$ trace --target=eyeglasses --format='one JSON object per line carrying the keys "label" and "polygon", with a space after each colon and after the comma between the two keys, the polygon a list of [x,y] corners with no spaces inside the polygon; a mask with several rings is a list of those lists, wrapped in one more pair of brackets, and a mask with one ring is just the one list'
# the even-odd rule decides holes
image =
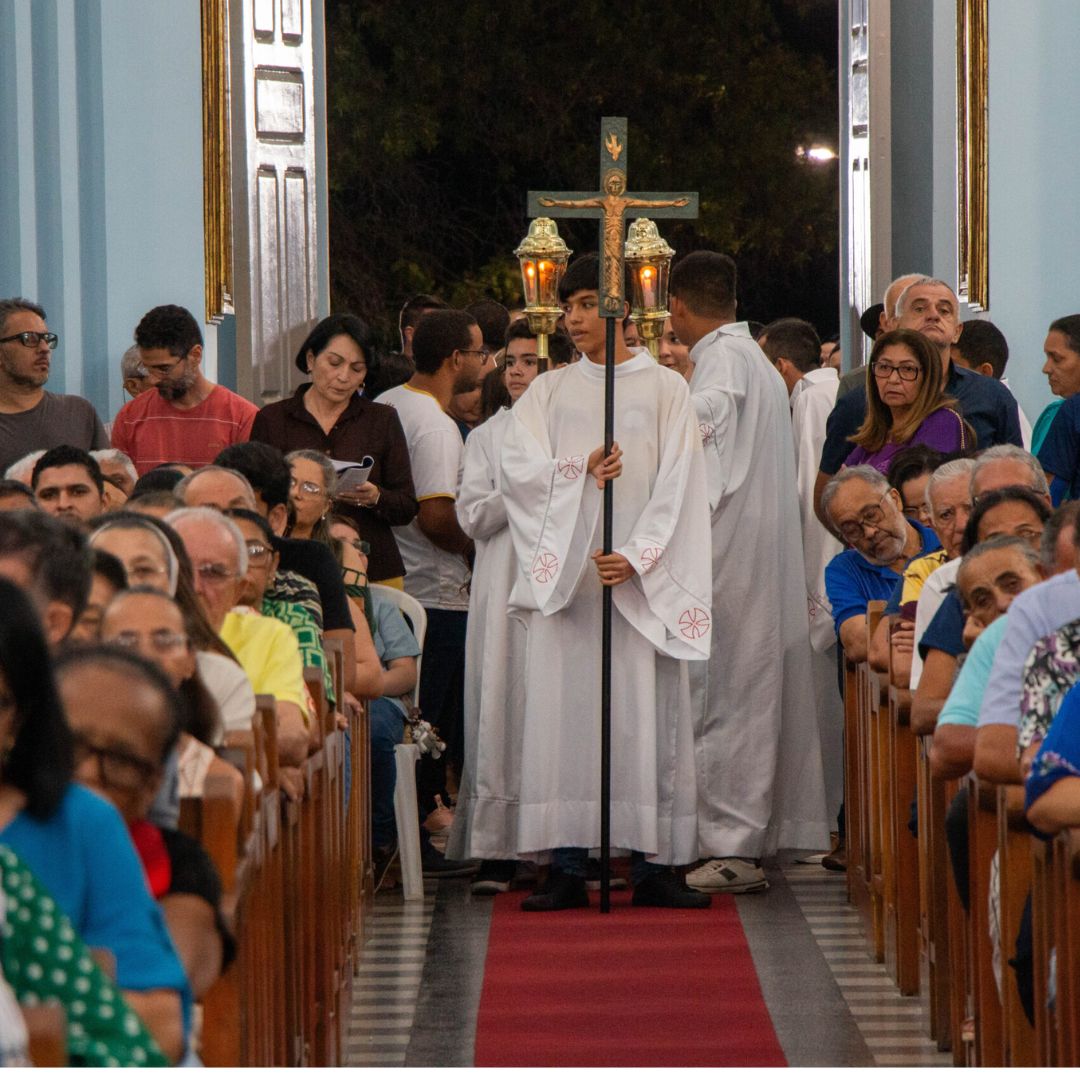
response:
{"label": "eyeglasses", "polygon": [[248,542],[247,548],[249,563],[255,563],[264,562],[272,553],[273,549],[260,542]]}
{"label": "eyeglasses", "polygon": [[112,643],[133,651],[139,651],[144,640],[148,641],[150,650],[159,655],[164,656],[172,654],[188,647],[189,640],[186,635],[162,629],[150,632],[146,637],[135,631],[123,631],[109,638],[107,643]]}
{"label": "eyeglasses", "polygon": [[326,489],[316,483],[309,481],[298,481],[294,478],[290,480],[290,491],[298,491],[303,494],[315,497],[324,495]]}
{"label": "eyeglasses", "polygon": [[889,494],[887,490],[874,506],[865,509],[855,521],[849,521],[837,525],[837,529],[844,540],[853,545],[860,541],[866,528],[877,529],[885,521],[885,514],[881,504]]}
{"label": "eyeglasses", "polygon": [[195,574],[204,579],[210,584],[219,585],[233,579],[237,576],[236,571],[219,564],[203,564],[192,568]]}
{"label": "eyeglasses", "polygon": [[0,343],[19,341],[24,347],[35,348],[43,341],[51,351],[57,347],[59,339],[57,334],[50,332],[43,333],[26,331],[0,339]]}
{"label": "eyeglasses", "polygon": [[457,349],[458,353],[480,355],[482,359],[482,363],[486,364],[492,353],[490,349],[485,347],[478,349]]}
{"label": "eyeglasses", "polygon": [[126,752],[93,744],[78,732],[73,732],[74,758],[76,768],[93,755],[98,759],[101,780],[105,786],[132,792],[141,790],[157,774],[158,764]]}
{"label": "eyeglasses", "polygon": [[887,381],[894,372],[904,381],[909,382],[917,380],[921,372],[921,368],[915,363],[897,365],[893,365],[883,361],[876,361],[873,366],[873,373],[876,378]]}
{"label": "eyeglasses", "polygon": [[175,369],[178,365],[188,359],[186,354],[178,358],[171,364],[164,366],[148,366],[144,365],[145,372],[147,377],[158,378],[167,378]]}
{"label": "eyeglasses", "polygon": [[369,542],[356,538],[342,541],[361,554],[366,556],[370,554],[370,546]]}

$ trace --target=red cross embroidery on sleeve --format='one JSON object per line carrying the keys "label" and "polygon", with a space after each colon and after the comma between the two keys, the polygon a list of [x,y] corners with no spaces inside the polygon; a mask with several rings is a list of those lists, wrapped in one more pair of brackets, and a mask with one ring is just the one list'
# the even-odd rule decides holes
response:
{"label": "red cross embroidery on sleeve", "polygon": [[664,552],[663,547],[649,547],[642,552],[641,559],[641,563],[643,572],[649,572],[660,560]]}
{"label": "red cross embroidery on sleeve", "polygon": [[704,610],[698,607],[694,607],[683,612],[679,619],[680,632],[687,640],[695,640],[704,636],[709,632],[711,625],[709,614]]}
{"label": "red cross embroidery on sleeve", "polygon": [[706,446],[712,440],[715,433],[715,429],[714,425],[707,423],[701,423],[699,426],[699,432],[701,436],[703,446]]}
{"label": "red cross embroidery on sleeve", "polygon": [[536,582],[540,584],[547,584],[555,577],[558,571],[559,563],[558,558],[552,552],[542,552],[535,558],[532,568],[532,574]]}
{"label": "red cross embroidery on sleeve", "polygon": [[558,472],[565,478],[571,480],[577,479],[583,473],[585,466],[585,458],[581,455],[572,455],[559,460],[557,464]]}

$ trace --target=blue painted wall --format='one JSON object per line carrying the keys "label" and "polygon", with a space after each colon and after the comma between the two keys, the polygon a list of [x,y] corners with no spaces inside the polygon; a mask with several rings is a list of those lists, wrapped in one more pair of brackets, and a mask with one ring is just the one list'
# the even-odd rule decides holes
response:
{"label": "blue painted wall", "polygon": [[[0,144],[7,148],[0,178],[0,296],[23,295],[39,300],[48,311],[50,327],[62,336],[48,388],[87,396],[108,421],[122,403],[119,363],[141,315],[159,303],[178,303],[204,318],[200,9],[193,0],[0,0]],[[206,325],[204,370],[212,380],[218,377],[218,332]]]}

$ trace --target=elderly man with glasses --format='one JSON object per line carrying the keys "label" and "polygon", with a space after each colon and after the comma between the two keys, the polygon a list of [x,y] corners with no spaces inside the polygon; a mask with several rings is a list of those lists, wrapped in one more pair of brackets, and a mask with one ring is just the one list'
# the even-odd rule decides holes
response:
{"label": "elderly man with glasses", "polygon": [[53,394],[43,389],[50,373],[52,354],[59,344],[59,337],[47,329],[45,309],[30,300],[16,297],[0,300],[0,472],[28,453],[67,444],[88,450],[108,447],[109,441],[100,419],[89,401],[74,395]]}
{"label": "elderly man with glasses", "polygon": [[822,496],[822,510],[832,527],[850,547],[833,558],[825,569],[825,582],[838,638],[848,659],[857,662],[867,659],[866,606],[872,600],[887,600],[897,584],[905,567],[912,559],[938,550],[942,546],[933,530],[904,517],[900,495],[877,470],[868,465],[846,469],[827,483]]}
{"label": "elderly man with glasses", "polygon": [[176,510],[165,519],[180,534],[192,564],[196,591],[207,620],[231,650],[249,678],[256,694],[272,694],[276,700],[279,758],[284,765],[301,765],[307,754],[310,701],[304,681],[300,647],[295,632],[280,621],[253,612],[233,610],[240,601],[248,568],[248,544],[236,524],[217,510],[206,506]]}

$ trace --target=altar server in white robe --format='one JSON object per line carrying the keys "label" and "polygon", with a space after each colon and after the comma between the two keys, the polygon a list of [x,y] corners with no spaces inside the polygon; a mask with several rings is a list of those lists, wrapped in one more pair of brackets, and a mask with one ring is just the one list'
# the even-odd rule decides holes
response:
{"label": "altar server in white robe", "polygon": [[819,521],[813,504],[814,488],[829,415],[834,405],[839,385],[839,375],[835,368],[820,365],[820,343],[814,326],[802,319],[784,318],[767,325],[757,341],[783,379],[788,390],[796,459],[796,480],[802,529],[806,598],[810,622],[811,660],[820,735],[828,821],[836,819],[843,801],[843,705],[838,678],[837,640],[824,581],[825,567],[843,546]]}
{"label": "altar server in white robe", "polygon": [[[501,483],[518,568],[510,603],[525,623],[528,640],[516,848],[521,857],[553,857],[547,886],[522,902],[527,911],[587,906],[586,855],[600,842],[600,693],[602,584],[612,586],[613,610],[611,843],[632,853],[633,903],[640,906],[701,907],[708,899],[686,888],[668,867],[693,861],[697,852],[696,791],[687,660],[707,658],[711,617],[708,513],[701,448],[685,380],[654,362],[647,350],[630,351],[616,322],[615,447],[606,459],[602,448],[605,322],[598,311],[598,258],[586,255],[569,267],[560,287],[566,327],[583,359],[565,369],[540,375],[515,406],[503,442]],[[613,554],[602,556],[602,486],[615,478]]]}
{"label": "altar server in white robe", "polygon": [[792,435],[785,384],[741,323],[735,323],[735,264],[724,255],[701,251],[687,256],[673,267],[670,304],[673,327],[679,339],[690,344],[695,368],[690,387],[705,452],[709,505],[712,515],[713,595],[713,650],[708,664],[691,665],[697,738],[700,844],[710,859],[687,877],[687,883],[706,892],[747,892],[768,887],[759,859],[780,847],[821,849],[828,840],[821,758],[810,660],[809,627]]}
{"label": "altar server in white robe", "polygon": [[[462,530],[475,541],[476,550],[471,587],[465,663],[465,761],[447,853],[453,859],[483,858],[471,892],[481,895],[507,891],[515,873],[518,789],[521,767],[521,726],[523,721],[526,638],[523,622],[509,614],[509,597],[514,583],[516,566],[499,477],[504,435],[512,414],[505,406],[471,432],[465,444],[462,480],[455,507]],[[525,319],[519,319],[508,327],[501,377],[511,403],[518,400],[538,373],[537,342]]]}

